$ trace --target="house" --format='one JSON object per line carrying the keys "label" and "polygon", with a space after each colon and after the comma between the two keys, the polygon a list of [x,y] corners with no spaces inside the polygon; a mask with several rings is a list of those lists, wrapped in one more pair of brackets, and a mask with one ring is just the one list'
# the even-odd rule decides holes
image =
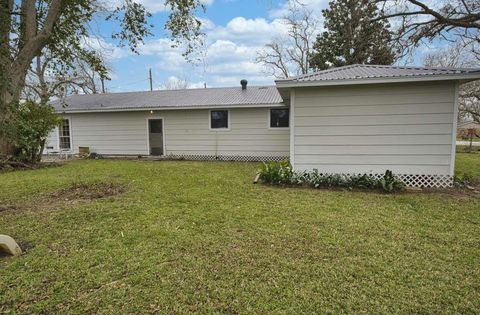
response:
{"label": "house", "polygon": [[470,138],[471,135],[478,136],[476,135],[480,136],[480,123],[479,123],[475,121],[464,121],[459,123],[458,122],[457,131],[457,137],[464,138]]}
{"label": "house", "polygon": [[445,187],[453,183],[455,148],[455,135],[458,105],[458,85],[480,78],[480,69],[456,69],[363,65],[350,65],[277,81],[275,86],[248,86],[244,79],[238,87],[145,92],[117,93],[90,95],[74,95],[53,104],[64,119],[63,124],[48,139],[49,150],[77,153],[80,147],[89,147],[92,152],[108,155],[156,155],[166,158],[237,160],[245,161],[290,159],[294,168],[299,171],[317,169],[323,173],[355,174],[367,173],[380,177],[387,169],[392,171],[408,185]]}

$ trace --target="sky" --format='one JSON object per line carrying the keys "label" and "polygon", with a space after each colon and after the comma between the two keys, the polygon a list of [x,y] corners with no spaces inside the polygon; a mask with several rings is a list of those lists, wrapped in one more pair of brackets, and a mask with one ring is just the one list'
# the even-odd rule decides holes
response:
{"label": "sky", "polygon": [[[206,36],[206,66],[199,65],[195,66],[185,61],[181,49],[172,48],[170,39],[164,25],[168,15],[162,0],[136,0],[144,5],[153,15],[150,21],[154,26],[152,31],[153,36],[147,38],[139,48],[136,55],[127,48],[118,48],[105,36],[89,39],[89,45],[104,52],[105,57],[111,69],[110,80],[105,83],[108,92],[140,91],[149,89],[148,73],[151,68],[154,89],[162,89],[167,81],[186,80],[191,88],[202,88],[206,82],[207,87],[238,86],[241,79],[247,79],[250,85],[272,85],[274,78],[268,75],[262,65],[255,62],[258,51],[275,38],[281,37],[286,28],[280,18],[285,14],[288,4],[281,0],[202,0],[206,7],[206,12],[197,14],[203,23],[202,29]],[[328,6],[328,0],[303,0],[303,2],[321,18],[321,10]],[[110,34],[109,25],[97,25],[100,34]],[[419,51],[419,55],[426,52],[427,48]],[[417,64],[421,57],[415,56]]]}

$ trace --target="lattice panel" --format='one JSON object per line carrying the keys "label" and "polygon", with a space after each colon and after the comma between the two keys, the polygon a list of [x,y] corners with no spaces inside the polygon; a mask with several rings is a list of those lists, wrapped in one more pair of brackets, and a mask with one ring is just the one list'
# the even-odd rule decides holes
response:
{"label": "lattice panel", "polygon": [[[453,177],[448,175],[437,175],[415,174],[394,174],[395,177],[401,181],[408,187],[431,188],[447,188],[453,186]],[[375,179],[379,179],[383,178],[384,174],[366,174],[370,177]],[[356,176],[364,174],[340,174],[346,177]],[[324,175],[332,175],[330,174],[321,174]]]}
{"label": "lattice panel", "polygon": [[247,156],[235,155],[237,156],[221,155],[217,156],[213,155],[182,155],[170,154],[163,157],[163,159],[174,160],[188,160],[211,161],[236,161],[247,162],[270,161],[284,161],[290,158],[287,156]]}
{"label": "lattice panel", "polygon": [[433,175],[411,174],[402,174],[397,176],[406,186],[411,187],[434,188],[447,188],[453,186],[453,177],[448,175]]}

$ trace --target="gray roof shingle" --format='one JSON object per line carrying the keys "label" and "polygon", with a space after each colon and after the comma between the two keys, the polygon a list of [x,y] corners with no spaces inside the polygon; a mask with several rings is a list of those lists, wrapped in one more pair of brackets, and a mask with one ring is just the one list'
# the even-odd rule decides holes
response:
{"label": "gray roof shingle", "polygon": [[167,107],[167,108],[204,107],[223,107],[272,104],[276,104],[281,105],[283,101],[278,91],[275,86],[249,86],[245,91],[240,87],[212,88],[200,89],[167,90],[135,92],[113,93],[81,95],[73,95],[61,100],[54,101],[52,104],[57,111],[79,111],[100,110],[109,111],[107,110],[149,109]]}
{"label": "gray roof shingle", "polygon": [[277,80],[277,82],[303,82],[318,81],[368,79],[375,78],[419,77],[424,76],[447,75],[465,74],[476,73],[480,73],[480,69],[465,69],[443,68],[435,68],[411,66],[399,66],[377,65],[372,65],[354,64],[330,69],[281,80]]}

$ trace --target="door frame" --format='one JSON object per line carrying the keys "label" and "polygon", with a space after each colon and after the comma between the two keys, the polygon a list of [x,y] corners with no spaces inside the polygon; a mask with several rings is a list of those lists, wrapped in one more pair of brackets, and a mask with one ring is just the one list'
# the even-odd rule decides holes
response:
{"label": "door frame", "polygon": [[156,117],[147,117],[147,121],[146,119],[147,125],[147,154],[148,156],[152,156],[150,150],[150,120],[162,120],[162,127],[163,149],[162,147],[163,154],[158,156],[165,156],[166,154],[165,132],[165,120],[163,117],[159,117],[155,116]]}

